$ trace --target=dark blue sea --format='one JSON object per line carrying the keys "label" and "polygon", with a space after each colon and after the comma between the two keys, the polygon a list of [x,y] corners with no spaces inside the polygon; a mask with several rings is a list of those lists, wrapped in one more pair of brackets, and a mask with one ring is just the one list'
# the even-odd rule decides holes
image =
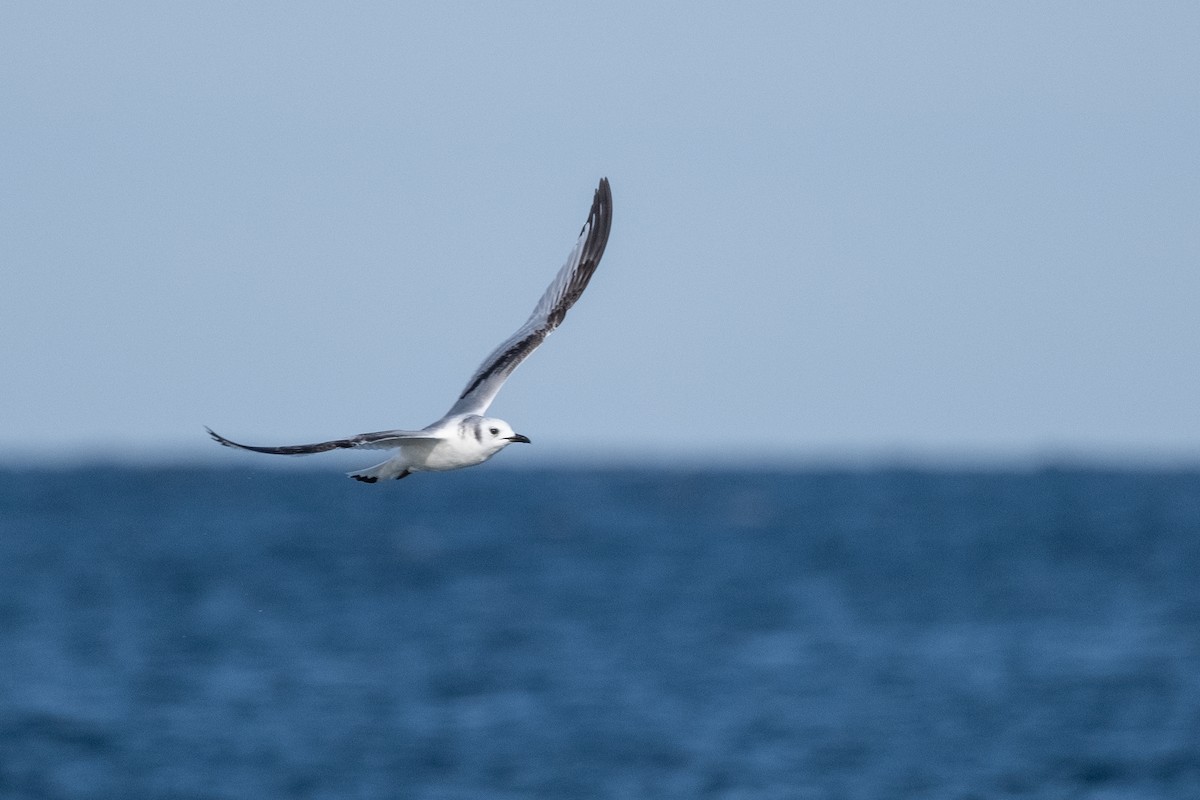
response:
{"label": "dark blue sea", "polygon": [[0,798],[23,798],[406,798],[493,800],[523,798],[1200,798],[1200,471],[1051,468],[1009,471],[880,468],[832,470],[552,469],[522,471],[495,465],[370,487],[347,480],[335,469],[305,471],[96,465],[78,469],[0,469]]}

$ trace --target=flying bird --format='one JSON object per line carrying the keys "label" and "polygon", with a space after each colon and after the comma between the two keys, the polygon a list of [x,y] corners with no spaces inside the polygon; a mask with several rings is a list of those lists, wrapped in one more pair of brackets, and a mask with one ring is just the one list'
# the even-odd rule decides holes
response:
{"label": "flying bird", "polygon": [[221,445],[262,453],[297,456],[343,449],[383,449],[396,451],[389,459],[372,467],[348,474],[354,479],[371,484],[383,479],[402,479],[414,472],[454,470],[483,463],[512,443],[530,443],[529,437],[516,433],[507,421],[483,416],[510,375],[562,321],[584,291],[596,269],[606,247],[612,220],[612,200],[609,182],[604,177],[596,190],[589,215],[567,260],[534,309],[528,320],[485,359],[444,417],[420,430],[388,430],[312,444],[271,447],[246,445],[232,441],[207,428],[209,435]]}

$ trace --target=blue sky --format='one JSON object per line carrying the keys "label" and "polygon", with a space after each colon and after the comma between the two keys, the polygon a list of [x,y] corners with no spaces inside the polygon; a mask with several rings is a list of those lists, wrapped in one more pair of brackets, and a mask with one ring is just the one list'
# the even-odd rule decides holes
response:
{"label": "blue sky", "polygon": [[567,254],[601,175],[613,181],[613,234],[600,272],[563,327],[517,372],[492,409],[534,440],[538,457],[631,458],[643,443],[656,458],[1039,457],[1064,453],[1100,457],[1200,457],[1200,88],[1200,7],[1193,3],[611,4],[6,4],[0,25],[0,453],[238,458],[204,439],[202,424],[244,441],[278,444],[426,424],[442,415],[481,358],[523,320]]}

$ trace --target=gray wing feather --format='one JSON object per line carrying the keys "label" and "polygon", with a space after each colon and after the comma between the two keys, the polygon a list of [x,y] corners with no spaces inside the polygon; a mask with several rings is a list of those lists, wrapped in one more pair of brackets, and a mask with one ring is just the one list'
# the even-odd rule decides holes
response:
{"label": "gray wing feather", "polygon": [[396,430],[362,434],[349,438],[310,444],[273,447],[254,446],[237,443],[218,434],[209,428],[205,429],[217,443],[229,447],[268,454],[291,455],[305,455],[330,451],[336,449],[380,449],[400,447],[405,441],[424,440],[434,440],[438,438],[423,431],[408,431]]}
{"label": "gray wing feather", "polygon": [[607,244],[612,220],[612,198],[608,179],[604,178],[599,183],[588,218],[568,259],[539,301],[531,315],[521,328],[492,352],[478,368],[447,416],[484,413],[509,376],[526,357],[536,349],[547,336],[561,324],[567,312],[581,296],[597,267]]}

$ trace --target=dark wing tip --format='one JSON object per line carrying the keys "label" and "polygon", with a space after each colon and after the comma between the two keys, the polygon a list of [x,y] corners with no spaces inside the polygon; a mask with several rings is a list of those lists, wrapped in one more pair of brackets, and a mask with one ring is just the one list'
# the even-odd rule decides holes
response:
{"label": "dark wing tip", "polygon": [[205,430],[212,439],[223,446],[232,447],[240,447],[237,444],[218,434],[209,427],[205,426]]}
{"label": "dark wing tip", "polygon": [[589,278],[594,271],[605,251],[611,228],[613,212],[613,203],[610,184],[606,177],[601,179],[595,192],[592,206],[587,220],[581,233],[585,230],[589,232],[580,261]]}
{"label": "dark wing tip", "polygon": [[593,204],[586,222],[581,231],[581,236],[591,225],[591,234],[587,243],[588,247],[583,257],[591,257],[597,262],[602,255],[611,229],[613,200],[609,181],[605,176],[600,182],[594,194]]}
{"label": "dark wing tip", "polygon": [[351,448],[359,445],[357,439],[337,440],[314,444],[276,447],[267,447],[247,445],[230,440],[216,433],[209,427],[204,428],[216,442],[227,447],[268,454],[289,455],[304,455],[324,452],[340,448]]}
{"label": "dark wing tip", "polygon": [[596,270],[605,251],[611,229],[613,204],[610,185],[607,178],[602,178],[595,192],[592,207],[580,234],[586,236],[576,269],[562,295],[558,304],[549,316],[547,332],[554,329],[565,317],[566,313],[582,294]]}

